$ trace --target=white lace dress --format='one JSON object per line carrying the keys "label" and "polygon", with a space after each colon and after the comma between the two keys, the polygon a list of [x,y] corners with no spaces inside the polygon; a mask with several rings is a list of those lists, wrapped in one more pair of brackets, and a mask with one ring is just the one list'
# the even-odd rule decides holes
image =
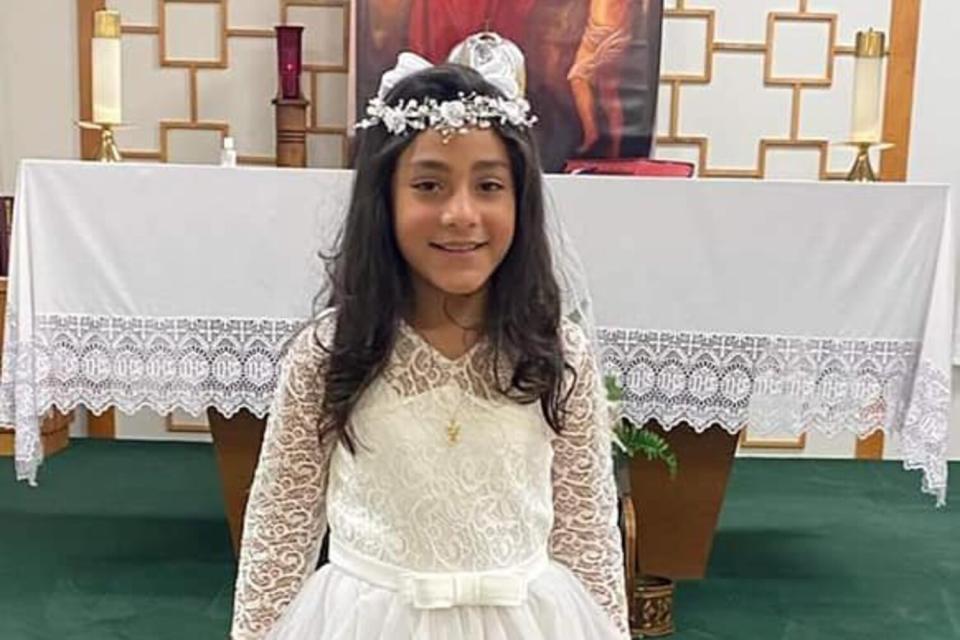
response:
{"label": "white lace dress", "polygon": [[[309,329],[297,337],[284,365],[248,503],[235,596],[232,637],[237,640],[253,638],[331,640],[478,639],[491,640],[602,640],[627,638],[623,574],[609,436],[597,373],[582,333],[573,323],[562,328],[567,358],[578,369],[565,430],[557,437],[542,418],[538,403],[523,405],[502,398],[493,388],[489,346],[482,340],[461,358],[449,360],[403,323],[386,369],[364,394],[351,419],[361,445],[353,456],[341,444],[318,445],[318,422],[325,354]],[[329,525],[331,534],[330,563],[315,571],[321,541]],[[333,320],[328,314],[316,330],[325,344],[333,333]]]}

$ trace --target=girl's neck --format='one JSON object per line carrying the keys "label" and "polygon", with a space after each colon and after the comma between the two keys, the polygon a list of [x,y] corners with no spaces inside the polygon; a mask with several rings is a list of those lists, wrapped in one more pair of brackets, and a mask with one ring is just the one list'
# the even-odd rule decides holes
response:
{"label": "girl's neck", "polygon": [[467,295],[452,295],[427,286],[414,286],[415,299],[413,307],[407,317],[409,324],[435,348],[447,357],[456,358],[470,349],[482,336],[486,305],[486,289]]}

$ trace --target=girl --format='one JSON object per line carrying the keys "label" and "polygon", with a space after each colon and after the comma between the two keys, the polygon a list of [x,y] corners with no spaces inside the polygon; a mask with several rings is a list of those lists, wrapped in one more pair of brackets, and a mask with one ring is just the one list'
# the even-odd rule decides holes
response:
{"label": "girl", "polygon": [[[246,512],[232,632],[232,638],[391,640],[409,639],[600,640],[626,637],[625,599],[608,426],[595,361],[585,332],[563,316],[546,224],[540,170],[527,103],[499,79],[496,85],[471,68],[448,64],[411,73],[402,64],[389,73],[360,126],[355,181],[338,253],[331,262],[331,297],[314,323],[294,340],[283,367]],[[315,572],[320,543],[330,526],[330,562]]]}

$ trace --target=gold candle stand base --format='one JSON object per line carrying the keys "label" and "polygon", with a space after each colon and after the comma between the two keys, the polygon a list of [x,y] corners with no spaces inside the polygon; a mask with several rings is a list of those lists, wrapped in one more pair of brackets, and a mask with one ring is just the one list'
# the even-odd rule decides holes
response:
{"label": "gold candle stand base", "polygon": [[843,143],[846,146],[851,146],[857,148],[857,154],[853,164],[846,178],[847,181],[856,182],[876,182],[878,179],[877,175],[872,166],[870,158],[870,153],[871,149],[885,150],[893,147],[894,145],[890,143],[878,142],[870,142],[851,141]]}
{"label": "gold candle stand base", "polygon": [[98,130],[100,133],[100,142],[97,157],[98,161],[103,162],[122,162],[122,157],[115,141],[114,131],[119,128],[128,128],[122,125],[118,125],[83,121],[80,121],[76,124],[83,129]]}

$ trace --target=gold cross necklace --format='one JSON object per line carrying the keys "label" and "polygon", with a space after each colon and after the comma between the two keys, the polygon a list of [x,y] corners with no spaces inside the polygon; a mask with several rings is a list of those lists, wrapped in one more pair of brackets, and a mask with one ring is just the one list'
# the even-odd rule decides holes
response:
{"label": "gold cross necklace", "polygon": [[448,422],[445,430],[448,442],[451,446],[460,443],[461,427],[458,418],[460,411],[466,398],[466,391],[460,385],[456,378],[452,376],[452,383],[458,387],[460,397],[457,404]]}
{"label": "gold cross necklace", "polygon": [[446,428],[447,438],[449,444],[454,445],[459,442],[460,428],[459,422],[458,424],[455,418],[451,418],[450,422]]}
{"label": "gold cross necklace", "polygon": [[[457,445],[460,441],[462,428],[458,418],[461,409],[466,398],[467,393],[456,377],[456,373],[449,370],[453,368],[458,368],[460,361],[446,361],[441,363],[437,356],[439,352],[425,337],[412,329],[412,325],[409,325],[415,336],[424,344],[434,366],[441,371],[445,371],[450,377],[452,382],[459,391],[459,400],[445,426],[445,433],[447,441],[450,446]],[[463,357],[470,358],[469,351]]]}

